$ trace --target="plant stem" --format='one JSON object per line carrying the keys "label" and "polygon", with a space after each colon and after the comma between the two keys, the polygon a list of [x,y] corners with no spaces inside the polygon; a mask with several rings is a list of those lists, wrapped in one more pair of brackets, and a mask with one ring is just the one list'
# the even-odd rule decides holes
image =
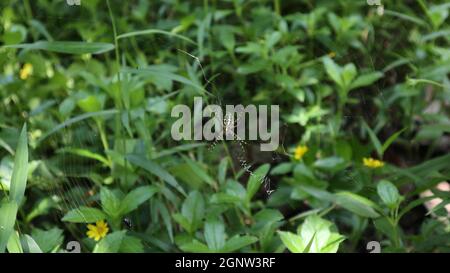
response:
{"label": "plant stem", "polygon": [[[117,69],[118,86],[119,90],[119,95],[115,98],[116,104],[120,110],[118,116],[116,116],[115,125],[115,133],[116,139],[122,139],[122,145],[123,153],[126,154],[126,149],[125,140],[122,136],[122,133],[120,124],[120,120],[123,114],[123,107],[121,99],[122,91],[122,86],[120,70],[121,64],[120,66],[120,61],[119,46],[117,36],[117,30],[114,18],[110,4],[110,0],[107,0],[107,3],[109,14],[113,29],[114,42],[115,48],[115,58]],[[127,160],[123,163],[125,164],[124,171],[124,183],[127,179]]]}

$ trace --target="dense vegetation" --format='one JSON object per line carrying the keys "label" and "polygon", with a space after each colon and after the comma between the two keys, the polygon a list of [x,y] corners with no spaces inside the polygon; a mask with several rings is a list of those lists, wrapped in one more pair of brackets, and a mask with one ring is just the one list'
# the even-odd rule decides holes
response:
{"label": "dense vegetation", "polygon": [[[64,252],[69,241],[79,241],[83,252],[366,252],[367,242],[380,242],[382,252],[450,252],[449,214],[445,207],[450,201],[450,192],[445,190],[450,174],[450,80],[450,25],[448,19],[450,4],[443,1],[408,0],[404,1],[382,0],[379,6],[353,0],[212,0],[196,1],[162,0],[155,1],[81,0],[81,5],[69,5],[64,1],[1,0],[0,7],[0,252]],[[280,105],[281,143],[276,152],[261,152],[256,141],[176,141],[171,138],[171,108],[179,103],[193,107],[193,96],[200,96],[211,105]]]}

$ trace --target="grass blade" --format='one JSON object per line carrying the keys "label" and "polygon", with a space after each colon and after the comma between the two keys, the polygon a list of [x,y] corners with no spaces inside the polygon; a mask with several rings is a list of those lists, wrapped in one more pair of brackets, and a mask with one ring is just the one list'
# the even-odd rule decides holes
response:
{"label": "grass blade", "polygon": [[24,196],[26,186],[28,171],[28,151],[27,130],[26,123],[22,129],[17,146],[15,155],[14,166],[11,179],[10,192],[10,199],[15,201],[19,206]]}
{"label": "grass blade", "polygon": [[105,43],[94,43],[71,41],[57,41],[53,42],[43,41],[38,41],[34,43],[28,43],[11,45],[3,46],[6,48],[14,48],[30,50],[42,50],[59,53],[72,54],[78,55],[83,54],[99,54],[107,52],[112,50],[115,48],[113,44]]}
{"label": "grass blade", "polygon": [[148,30],[135,31],[122,34],[117,36],[116,39],[118,40],[120,39],[132,37],[146,35],[151,35],[155,34],[166,35],[166,36],[178,38],[193,44],[197,44],[195,42],[187,37],[178,34],[156,29],[146,29]]}

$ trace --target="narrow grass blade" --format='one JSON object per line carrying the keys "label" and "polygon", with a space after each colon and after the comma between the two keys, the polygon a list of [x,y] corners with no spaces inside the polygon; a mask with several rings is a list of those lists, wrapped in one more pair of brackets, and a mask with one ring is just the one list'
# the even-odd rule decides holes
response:
{"label": "narrow grass blade", "polygon": [[148,30],[143,30],[130,32],[119,35],[115,38],[118,40],[120,39],[132,37],[146,35],[151,35],[155,34],[166,35],[166,36],[178,38],[193,44],[197,44],[195,42],[187,37],[178,34],[156,29],[146,29]]}
{"label": "narrow grass blade", "polygon": [[105,43],[94,43],[71,41],[56,41],[52,42],[44,41],[38,41],[34,43],[28,43],[11,45],[3,46],[6,48],[14,48],[30,50],[42,50],[59,53],[72,54],[78,55],[83,54],[99,54],[107,52],[112,50],[115,48],[113,44]]}
{"label": "narrow grass blade", "polygon": [[92,112],[79,115],[75,117],[69,119],[58,125],[48,132],[38,140],[39,144],[48,137],[53,134],[66,127],[70,125],[78,122],[85,119],[92,118],[90,117],[104,116],[116,114],[119,112],[117,109],[111,109],[109,110],[105,110],[97,112]]}
{"label": "narrow grass blade", "polygon": [[22,129],[17,146],[15,155],[14,166],[11,179],[10,192],[10,199],[15,201],[19,206],[24,196],[26,186],[28,171],[28,151],[27,130],[26,123]]}

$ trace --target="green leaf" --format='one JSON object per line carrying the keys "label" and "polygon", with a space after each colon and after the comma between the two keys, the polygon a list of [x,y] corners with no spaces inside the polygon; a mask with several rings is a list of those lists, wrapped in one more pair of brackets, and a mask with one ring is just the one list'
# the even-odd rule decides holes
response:
{"label": "green leaf", "polygon": [[13,202],[8,202],[10,203],[4,203],[0,205],[0,253],[4,252],[7,245],[10,237],[14,230],[14,226],[16,219],[18,207],[17,203]]}
{"label": "green leaf", "polygon": [[144,169],[149,172],[160,178],[176,189],[185,196],[186,196],[186,194],[183,188],[182,188],[174,177],[164,169],[156,163],[142,156],[136,155],[130,155],[126,156],[126,158],[129,162]]}
{"label": "green leaf", "polygon": [[156,200],[155,205],[155,206],[159,212],[162,218],[168,234],[171,242],[173,243],[174,241],[173,234],[173,230],[171,218],[170,213],[165,204],[159,200]]}
{"label": "green leaf", "polygon": [[190,227],[189,231],[192,233],[196,231],[200,226],[202,220],[204,216],[205,208],[205,204],[204,199],[201,193],[197,191],[194,191],[189,193],[182,206],[181,211],[183,217],[187,219],[190,223]]}
{"label": "green leaf", "polygon": [[373,209],[377,206],[373,202],[366,198],[356,194],[349,192],[341,192],[336,194],[335,193],[336,199],[336,203],[341,206],[350,211],[362,217],[375,218],[381,216]]}
{"label": "green leaf", "polygon": [[97,112],[101,110],[102,110],[102,105],[99,99],[95,96],[91,95],[79,100],[77,103],[78,106],[85,112]]}
{"label": "green leaf", "polygon": [[317,233],[315,231],[309,242],[305,248],[302,252],[305,253],[309,253],[311,249],[311,247],[313,243]]}
{"label": "green leaf", "polygon": [[120,213],[118,214],[122,215],[126,214],[138,208],[139,204],[140,205],[152,197],[158,190],[155,186],[143,186],[136,188],[127,194],[123,200],[122,201],[120,207]]}
{"label": "green leaf", "polygon": [[386,180],[382,180],[378,183],[377,188],[377,190],[378,194],[382,200],[388,207],[392,209],[396,207],[399,201],[400,197],[398,190],[392,183]]}
{"label": "green leaf", "polygon": [[323,57],[323,63],[325,67],[325,69],[329,77],[337,84],[342,87],[344,86],[344,84],[341,78],[341,68],[330,58],[329,57],[325,57],[324,59]]}
{"label": "green leaf", "polygon": [[93,253],[117,253],[119,250],[122,244],[122,242],[125,236],[126,231],[117,231],[107,235],[107,236],[100,240],[94,248]]}
{"label": "green leaf", "polygon": [[353,81],[350,86],[350,89],[354,89],[370,85],[378,80],[383,77],[383,73],[379,72],[373,72],[371,73],[365,74],[357,77],[356,80]]}
{"label": "green leaf", "polygon": [[304,248],[303,240],[302,239],[299,235],[289,232],[282,231],[278,231],[278,233],[284,245],[288,248],[290,252],[295,253],[302,253]]}
{"label": "green leaf", "polygon": [[25,234],[21,239],[22,246],[24,253],[42,253],[42,251],[38,245],[30,235]]}
{"label": "green leaf", "polygon": [[252,175],[250,175],[247,185],[246,198],[247,201],[250,201],[263,183],[266,176],[270,168],[270,164],[264,164],[254,171]]}
{"label": "green leaf", "polygon": [[251,61],[248,63],[246,63],[238,67],[237,72],[240,74],[246,75],[256,73],[268,68],[269,62],[265,60],[259,59],[261,60]]}
{"label": "green leaf", "polygon": [[96,208],[84,207],[83,206],[76,209],[74,209],[68,212],[62,219],[62,221],[70,222],[75,223],[93,223],[102,220],[106,219],[106,214],[102,211]]}
{"label": "green leaf", "polygon": [[117,40],[125,38],[133,37],[137,36],[148,35],[158,34],[163,35],[170,37],[173,37],[181,39],[195,45],[196,43],[189,38],[185,36],[161,30],[155,29],[146,29],[148,30],[143,30],[130,32],[121,34],[116,37]]}
{"label": "green leaf", "polygon": [[364,120],[362,123],[367,132],[372,143],[379,157],[382,158],[383,154],[382,146],[377,136],[367,124]]}
{"label": "green leaf", "polygon": [[195,174],[196,175],[203,181],[210,185],[214,185],[216,183],[215,182],[209,175],[205,169],[197,162],[188,158],[189,157],[183,156],[183,158]]}
{"label": "green leaf", "polygon": [[225,245],[225,239],[226,235],[225,232],[225,228],[223,222],[218,219],[213,218],[215,219],[210,219],[206,221],[204,230],[204,234],[207,245],[209,249],[215,252],[217,252],[221,250]]}
{"label": "green leaf", "polygon": [[184,251],[184,252],[201,253],[207,253],[211,252],[207,246],[197,240],[194,240],[191,242],[180,245],[180,249]]}
{"label": "green leaf", "polygon": [[390,136],[383,144],[382,147],[382,152],[384,155],[384,153],[389,147],[400,135],[400,134],[404,132],[407,128],[404,128]]}
{"label": "green leaf", "polygon": [[53,250],[58,246],[60,246],[63,242],[63,230],[62,230],[58,228],[53,228],[47,231],[35,228],[32,232],[32,236],[37,244],[38,244],[41,250],[46,253],[51,251]]}
{"label": "green leaf", "polygon": [[131,236],[129,236],[125,235],[122,240],[119,250],[120,253],[143,253],[144,251],[144,246],[141,240],[138,238]]}
{"label": "green leaf", "polygon": [[15,201],[19,205],[20,205],[25,193],[28,171],[28,151],[27,130],[26,123],[22,129],[15,154],[14,166],[11,179],[10,192],[10,199]]}
{"label": "green leaf", "polygon": [[315,160],[314,167],[321,169],[328,170],[336,170],[341,168],[344,167],[345,163],[345,161],[343,158],[335,156],[333,156],[331,157],[323,158],[316,161]]}
{"label": "green leaf", "polygon": [[8,253],[22,253],[24,252],[22,246],[19,233],[17,231],[13,231],[11,235],[8,242],[7,247]]}
{"label": "green leaf", "polygon": [[225,245],[222,249],[221,252],[228,253],[241,249],[258,241],[257,237],[245,235],[243,236],[236,235],[231,238],[227,241],[226,241]]}
{"label": "green leaf", "polygon": [[102,208],[103,211],[107,214],[114,218],[119,216],[120,214],[120,209],[121,203],[117,196],[110,190],[106,187],[102,187],[100,191],[100,197]]}
{"label": "green leaf", "polygon": [[94,43],[71,41],[55,41],[51,42],[45,41],[37,41],[39,42],[25,44],[7,45],[6,48],[17,48],[31,50],[44,50],[52,52],[71,54],[99,54],[107,52],[112,50],[115,48],[113,44],[105,43]]}
{"label": "green leaf", "polygon": [[355,65],[352,63],[350,63],[345,65],[341,72],[341,76],[343,83],[346,88],[348,88],[357,74],[357,71]]}

